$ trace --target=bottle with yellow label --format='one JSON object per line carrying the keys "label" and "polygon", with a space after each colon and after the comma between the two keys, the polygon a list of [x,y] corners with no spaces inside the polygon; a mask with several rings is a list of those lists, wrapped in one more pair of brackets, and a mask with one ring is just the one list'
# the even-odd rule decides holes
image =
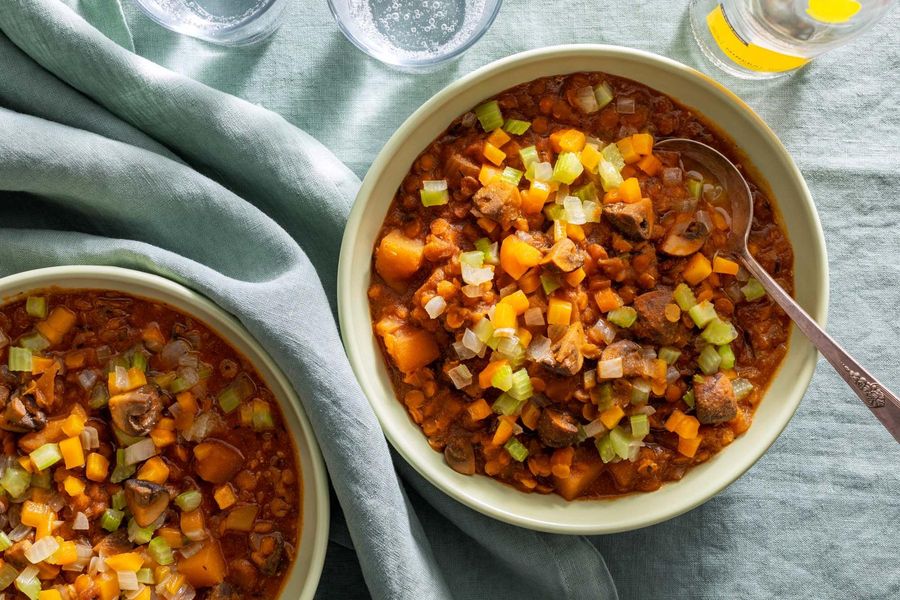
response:
{"label": "bottle with yellow label", "polygon": [[846,43],[870,29],[887,13],[896,0],[691,0],[690,18],[693,34],[703,52],[716,66],[735,76],[748,79],[766,79],[781,76],[795,71],[817,56]]}

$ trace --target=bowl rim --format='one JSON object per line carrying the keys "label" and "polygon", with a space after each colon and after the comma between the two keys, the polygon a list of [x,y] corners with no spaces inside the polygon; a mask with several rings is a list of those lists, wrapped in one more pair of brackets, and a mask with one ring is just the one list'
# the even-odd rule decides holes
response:
{"label": "bowl rim", "polygon": [[[811,227],[811,258],[820,272],[819,294],[805,305],[816,321],[824,326],[827,320],[829,292],[829,278],[827,254],[822,226],[806,182],[787,150],[769,126],[738,96],[710,77],[675,60],[642,50],[603,44],[565,44],[521,52],[492,62],[450,83],[411,114],[391,136],[369,168],[352,207],[342,241],[338,271],[338,311],[343,342],[354,372],[390,443],[409,465],[433,485],[454,499],[481,513],[504,522],[539,531],[567,534],[606,534],[638,529],[673,518],[701,505],[733,483],[758,462],[787,426],[796,412],[812,378],[819,354],[811,344],[796,379],[796,389],[783,420],[774,424],[748,454],[743,455],[729,475],[691,500],[662,510],[654,518],[636,517],[623,522],[576,524],[518,514],[514,507],[497,507],[483,500],[477,491],[470,493],[442,480],[444,476],[416,458],[420,449],[407,448],[401,441],[399,431],[394,431],[387,403],[399,401],[393,392],[388,399],[382,399],[370,380],[368,373],[376,368],[361,359],[362,340],[374,335],[370,330],[365,336],[350,330],[355,301],[352,290],[361,283],[353,279],[353,262],[350,256],[357,245],[357,235],[374,188],[397,152],[416,129],[429,119],[434,110],[476,86],[480,80],[502,75],[505,71],[524,67],[531,63],[555,59],[564,65],[567,58],[625,58],[646,62],[676,75],[733,105],[752,120],[757,130],[763,134],[769,148],[775,151],[802,193],[796,199]],[[797,343],[798,329],[791,326],[790,345]],[[614,502],[617,497],[586,502]],[[559,74],[577,71],[561,66]],[[502,91],[490,89],[483,98]]]}
{"label": "bowl rim", "polygon": [[[31,290],[94,290],[109,289],[168,305],[199,320],[232,346],[237,340],[255,354],[251,361],[258,370],[267,370],[272,377],[265,380],[284,411],[293,413],[305,443],[301,445],[301,438],[292,432],[297,452],[307,456],[312,469],[302,469],[303,495],[312,494],[317,517],[314,535],[310,541],[311,553],[306,577],[301,581],[300,599],[311,600],[318,586],[324,564],[330,524],[330,502],[327,474],[322,456],[311,425],[297,394],[280,368],[265,350],[236,318],[206,297],[174,281],[158,275],[123,267],[92,265],[65,265],[32,269],[0,278],[0,307]],[[165,295],[210,315],[219,322],[209,323],[208,319],[172,303]],[[108,289],[88,283],[83,286],[67,282],[59,283],[60,279],[92,281],[108,283]],[[306,519],[301,506],[301,535],[306,526]],[[135,287],[142,288],[141,292],[131,291]],[[291,410],[282,405],[289,403]]]}

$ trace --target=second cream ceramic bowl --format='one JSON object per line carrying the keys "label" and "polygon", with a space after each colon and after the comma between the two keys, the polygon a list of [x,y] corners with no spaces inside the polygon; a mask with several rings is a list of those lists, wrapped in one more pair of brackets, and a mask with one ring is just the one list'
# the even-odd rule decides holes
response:
{"label": "second cream ceramic bowl", "polygon": [[666,484],[654,492],[607,499],[569,502],[556,495],[527,494],[482,475],[466,476],[449,469],[440,453],[434,451],[395,395],[372,325],[367,297],[373,248],[383,219],[400,183],[419,153],[457,117],[483,101],[510,87],[542,77],[584,71],[599,71],[628,78],[658,90],[697,112],[739,147],[771,192],[779,208],[795,252],[796,298],[821,323],[825,321],[828,298],[827,260],[821,227],[807,186],[788,153],[767,125],[735,95],[700,73],[677,62],[650,53],[618,47],[592,45],[545,48],[499,60],[456,81],[425,103],[392,136],[369,170],[357,198],[344,235],[339,268],[339,310],[343,339],[353,368],[391,443],[418,472],[447,494],[482,513],[519,526],[559,533],[601,534],[636,529],[666,520],[698,506],[732,483],[761,457],[792,418],[811,379],[817,356],[814,347],[794,329],[787,356],[758,409],[750,429],[707,462],[691,470],[682,480]]}

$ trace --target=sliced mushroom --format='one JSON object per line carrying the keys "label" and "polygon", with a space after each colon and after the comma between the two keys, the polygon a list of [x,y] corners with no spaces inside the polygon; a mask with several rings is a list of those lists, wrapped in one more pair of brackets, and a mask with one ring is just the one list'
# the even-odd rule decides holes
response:
{"label": "sliced mushroom", "polygon": [[209,600],[240,600],[241,596],[235,588],[231,584],[224,582],[215,586],[211,591],[209,596]]}
{"label": "sliced mushroom", "polygon": [[195,459],[194,464],[195,470],[199,476],[210,483],[221,484],[228,482],[243,468],[245,458],[239,449],[224,441],[214,438],[210,438],[194,446],[193,452]]}
{"label": "sliced mushroom", "polygon": [[570,238],[564,238],[552,246],[542,262],[549,267],[559,271],[567,273],[575,270],[582,266],[584,262],[584,254],[575,244]]}
{"label": "sliced mushroom", "polygon": [[694,382],[695,404],[698,421],[704,424],[718,424],[733,419],[737,413],[737,405],[731,380],[724,373],[718,373],[712,376],[705,376]]}
{"label": "sliced mushroom", "polygon": [[18,433],[34,432],[43,429],[47,422],[47,416],[38,406],[33,396],[25,394],[21,388],[14,392],[6,402],[0,415],[0,429]]}
{"label": "sliced mushroom", "polygon": [[133,544],[128,539],[127,529],[122,528],[104,537],[92,547],[94,552],[102,556],[111,556],[124,553],[129,551],[133,548]]}
{"label": "sliced mushroom", "polygon": [[113,396],[109,400],[109,408],[114,425],[129,436],[142,436],[147,435],[160,418],[162,407],[159,390],[155,385],[149,384],[134,390]]}
{"label": "sliced mushroom", "polygon": [[585,342],[585,336],[582,324],[577,322],[568,327],[563,335],[552,344],[550,349],[551,357],[541,362],[545,367],[558,374],[571,376],[576,374],[582,369],[584,358],[581,349]]}
{"label": "sliced mushroom", "polygon": [[655,222],[655,215],[652,202],[646,198],[634,203],[617,202],[604,205],[603,210],[603,215],[610,224],[630,239],[643,240],[649,239]]}
{"label": "sliced mushroom", "polygon": [[166,488],[153,482],[135,479],[125,481],[124,488],[126,503],[136,522],[141,527],[147,527],[155,521],[167,510],[171,498]]}
{"label": "sliced mushroom", "polygon": [[688,256],[700,250],[704,244],[711,230],[708,215],[702,210],[694,214],[686,213],[679,214],[672,225],[668,230],[664,239],[660,246],[661,251],[673,256]]}
{"label": "sliced mushroom", "polygon": [[481,214],[501,223],[504,228],[508,228],[512,221],[522,216],[521,211],[521,198],[518,188],[511,184],[501,181],[494,181],[479,190],[474,194],[473,201],[478,210]]}
{"label": "sliced mushroom", "polygon": [[553,448],[558,448],[572,445],[578,441],[579,435],[578,422],[567,412],[546,407],[541,413],[537,426],[537,431],[544,445]]}
{"label": "sliced mushroom", "polygon": [[473,475],[475,472],[475,464],[474,451],[471,443],[467,438],[461,437],[453,437],[444,449],[444,454],[446,462],[451,468],[460,473],[466,475]]}
{"label": "sliced mushroom", "polygon": [[638,337],[647,339],[659,345],[670,345],[681,346],[687,343],[690,337],[690,332],[680,319],[673,322],[668,320],[665,314],[666,305],[673,303],[673,291],[667,287],[661,286],[656,289],[637,296],[633,301],[633,305],[639,317],[630,330]]}
{"label": "sliced mushroom", "polygon": [[277,574],[283,557],[285,553],[285,544],[283,536],[280,532],[275,532],[263,535],[256,533],[251,534],[250,539],[252,551],[250,557],[262,573],[271,576]]}

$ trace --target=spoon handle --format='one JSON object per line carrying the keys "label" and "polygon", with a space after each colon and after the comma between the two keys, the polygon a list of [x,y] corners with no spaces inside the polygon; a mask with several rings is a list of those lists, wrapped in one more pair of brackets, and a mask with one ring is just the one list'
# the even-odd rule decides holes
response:
{"label": "spoon handle", "polygon": [[741,258],[747,269],[763,286],[770,297],[778,304],[856,393],[863,402],[888,430],[899,443],[900,441],[900,399],[883,385],[852,357],[822,328],[807,313],[762,267],[749,253],[744,253]]}

